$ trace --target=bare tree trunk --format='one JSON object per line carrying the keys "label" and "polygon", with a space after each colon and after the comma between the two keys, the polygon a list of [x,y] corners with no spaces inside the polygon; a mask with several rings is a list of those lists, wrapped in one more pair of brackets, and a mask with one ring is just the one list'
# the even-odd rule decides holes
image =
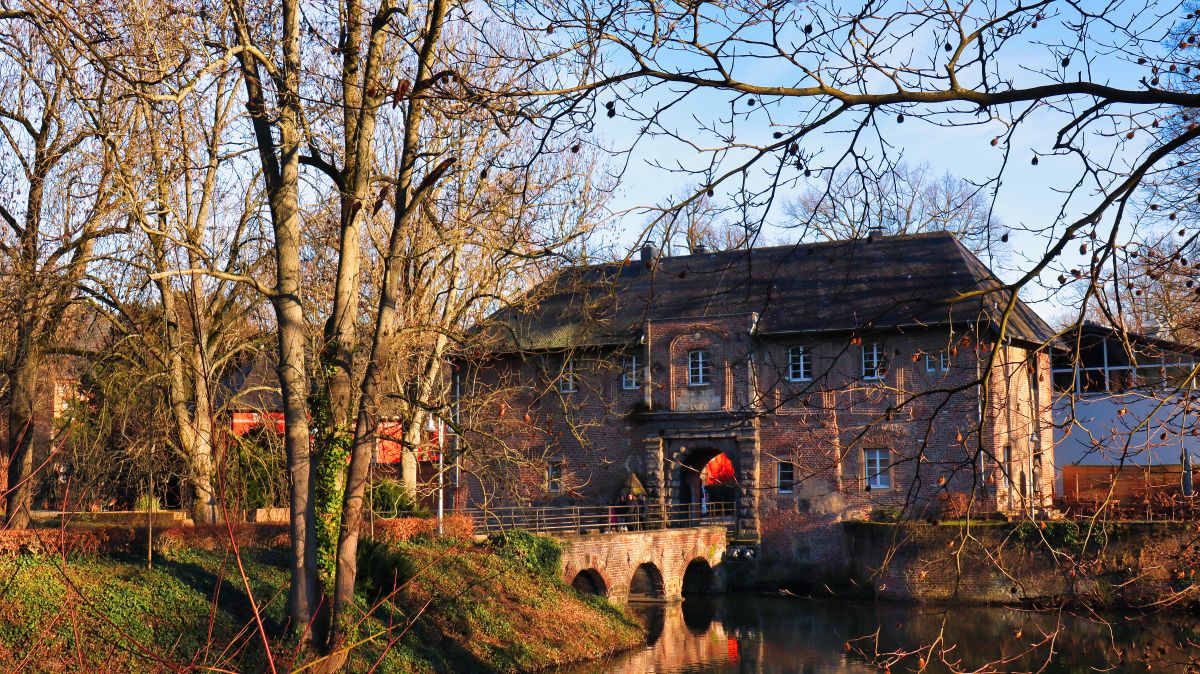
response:
{"label": "bare tree trunk", "polygon": [[[329,643],[334,652],[330,663],[333,670],[341,668],[347,658],[341,643],[345,608],[353,601],[357,570],[357,549],[362,520],[365,488],[378,419],[381,382],[381,365],[389,362],[395,350],[395,336],[403,318],[399,309],[399,291],[402,274],[402,246],[408,224],[414,217],[422,201],[454,160],[444,160],[427,174],[419,187],[413,189],[416,163],[420,153],[420,127],[424,117],[424,103],[419,95],[413,95],[406,117],[400,169],[396,184],[395,215],[390,236],[370,357],[363,376],[350,464],[347,474],[337,552],[335,584]],[[419,92],[432,67],[447,7],[442,0],[435,0],[429,7],[426,27],[416,67],[414,92]]]}
{"label": "bare tree trunk", "polygon": [[284,2],[285,65],[291,85],[285,92],[279,120],[280,150],[278,179],[269,196],[273,217],[276,264],[276,286],[271,300],[276,315],[278,338],[278,370],[285,424],[285,442],[290,491],[290,530],[292,542],[292,585],[290,598],[294,628],[299,629],[314,643],[321,644],[324,626],[317,618],[320,595],[315,514],[312,498],[315,478],[311,457],[307,399],[309,392],[305,344],[307,331],[300,296],[300,223],[298,201],[298,86],[299,58],[286,47],[295,44],[299,29],[299,13],[296,0]]}
{"label": "bare tree trunk", "polygon": [[216,524],[219,520],[220,510],[213,486],[214,464],[213,425],[211,394],[207,375],[210,370],[201,344],[195,342],[192,349],[193,397],[195,408],[192,419],[194,433],[193,444],[188,449],[191,464],[193,495],[192,515],[196,523]]}
{"label": "bare tree trunk", "polygon": [[[269,294],[277,322],[277,367],[285,424],[284,440],[289,480],[291,575],[289,611],[293,629],[300,630],[302,643],[319,649],[325,642],[325,621],[316,614],[321,603],[313,496],[315,473],[312,466],[307,401],[309,390],[305,345],[306,329],[300,291],[301,269],[300,257],[299,166],[301,107],[298,84],[301,69],[299,0],[282,0],[282,53],[281,76],[275,77],[277,110],[269,112],[257,60],[245,51],[238,55],[247,94],[247,104],[266,185],[273,227],[276,280]],[[240,42],[250,47],[254,42],[242,2],[231,3],[231,15]]]}
{"label": "bare tree trunk", "polygon": [[39,359],[32,343],[33,337],[26,333],[18,336],[17,350],[9,376],[10,380],[8,419],[8,487],[6,510],[6,527],[10,529],[21,529],[29,527],[33,488],[33,440],[35,428],[35,408],[37,373],[39,366]]}

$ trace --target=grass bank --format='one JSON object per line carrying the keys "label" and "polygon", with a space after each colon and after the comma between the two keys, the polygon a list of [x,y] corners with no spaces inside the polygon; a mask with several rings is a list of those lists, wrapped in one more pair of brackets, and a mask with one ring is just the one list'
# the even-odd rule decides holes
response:
{"label": "grass bank", "polygon": [[[173,546],[157,555],[150,570],[142,554],[113,552],[82,555],[28,554],[0,557],[0,671],[47,672],[264,672],[271,668],[250,600],[253,596],[278,672],[301,666],[286,622],[287,552],[278,546],[252,545],[239,549],[248,584],[239,573],[237,559],[228,550]],[[348,672],[522,672],[599,657],[641,643],[642,627],[605,601],[580,595],[558,579],[554,546],[526,539],[494,541],[483,545],[421,537],[407,541],[366,543],[359,575],[363,580],[352,632],[354,647]]]}

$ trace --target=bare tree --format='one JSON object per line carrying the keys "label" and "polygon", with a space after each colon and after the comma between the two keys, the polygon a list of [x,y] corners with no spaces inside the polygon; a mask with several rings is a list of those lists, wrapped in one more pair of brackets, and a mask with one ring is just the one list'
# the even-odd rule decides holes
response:
{"label": "bare tree", "polygon": [[998,231],[1000,224],[991,213],[991,204],[984,189],[947,174],[937,177],[928,165],[912,166],[901,160],[891,171],[875,176],[850,168],[841,169],[822,187],[811,187],[786,205],[787,226],[800,230],[800,238],[836,240],[867,237],[874,227],[888,234],[909,234],[933,231],[950,231],[973,250],[983,251],[1004,235]]}
{"label": "bare tree", "polygon": [[[657,214],[651,222],[648,239],[659,244],[667,251],[682,249],[686,253],[704,249],[716,251],[736,249],[765,244],[758,231],[728,219],[732,209],[718,205],[714,192],[707,192],[694,199],[688,199],[695,193],[694,189],[677,194],[653,211]],[[679,208],[674,207],[678,203],[683,203]]]}
{"label": "bare tree", "polygon": [[40,370],[91,263],[97,239],[104,234],[113,200],[112,157],[95,138],[118,125],[121,104],[110,99],[107,83],[75,50],[51,40],[28,15],[16,11],[11,17],[0,17],[0,131],[6,151],[0,162],[0,175],[7,176],[0,212],[5,227],[0,247],[6,273],[11,275],[13,292],[5,297],[15,321],[14,342],[6,355],[8,448],[7,526],[18,529],[29,524],[34,471],[32,441],[35,433],[37,390]]}

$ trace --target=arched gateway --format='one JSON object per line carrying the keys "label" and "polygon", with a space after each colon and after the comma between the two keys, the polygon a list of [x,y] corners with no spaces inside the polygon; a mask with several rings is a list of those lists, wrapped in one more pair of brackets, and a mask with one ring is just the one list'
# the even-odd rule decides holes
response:
{"label": "arched gateway", "polygon": [[[759,517],[759,468],[761,463],[757,430],[751,422],[733,429],[715,427],[719,423],[729,423],[728,414],[714,420],[712,430],[696,429],[685,433],[664,428],[644,440],[645,484],[649,509],[660,508],[664,517],[684,504],[699,506],[702,494],[717,496],[731,508],[733,517],[733,542],[741,544],[757,544],[760,540]],[[718,462],[727,461],[733,478],[721,482],[719,490],[704,484]],[[700,424],[693,418],[688,420],[693,428]]]}

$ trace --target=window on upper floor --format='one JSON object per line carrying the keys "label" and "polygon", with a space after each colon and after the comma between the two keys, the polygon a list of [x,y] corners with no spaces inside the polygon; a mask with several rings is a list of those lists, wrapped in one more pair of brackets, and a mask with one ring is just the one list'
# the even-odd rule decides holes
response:
{"label": "window on upper floor", "polygon": [[546,475],[546,489],[548,492],[557,493],[562,491],[563,484],[564,464],[562,461],[552,461],[547,464]]}
{"label": "window on upper floor", "polygon": [[572,393],[577,391],[577,380],[575,372],[575,367],[573,359],[567,359],[563,365],[558,382],[559,391],[566,393]]}
{"label": "window on upper floor", "polygon": [[804,346],[791,346],[788,351],[788,379],[791,381],[810,381],[812,378],[812,354],[806,352]]}
{"label": "window on upper floor", "polygon": [[950,355],[948,351],[942,351],[936,354],[925,354],[925,371],[928,373],[934,373],[939,371],[944,372],[949,371],[950,365]]}
{"label": "window on upper floor", "polygon": [[881,345],[877,343],[871,343],[862,345],[861,373],[863,379],[872,380],[882,379],[886,371],[886,363]]}
{"label": "window on upper floor", "polygon": [[795,467],[793,463],[780,461],[777,465],[777,488],[779,493],[794,493],[795,483]]}
{"label": "window on upper floor", "polygon": [[890,470],[890,450],[883,448],[869,448],[863,450],[864,476],[868,490],[883,489],[890,489],[892,485]]}
{"label": "window on upper floor", "polygon": [[688,386],[703,386],[711,384],[711,357],[708,351],[704,350],[693,350],[688,353]]}
{"label": "window on upper floor", "polygon": [[626,390],[635,390],[639,388],[643,380],[641,370],[642,368],[640,356],[633,354],[625,356],[623,360],[623,365],[621,378],[622,388]]}

